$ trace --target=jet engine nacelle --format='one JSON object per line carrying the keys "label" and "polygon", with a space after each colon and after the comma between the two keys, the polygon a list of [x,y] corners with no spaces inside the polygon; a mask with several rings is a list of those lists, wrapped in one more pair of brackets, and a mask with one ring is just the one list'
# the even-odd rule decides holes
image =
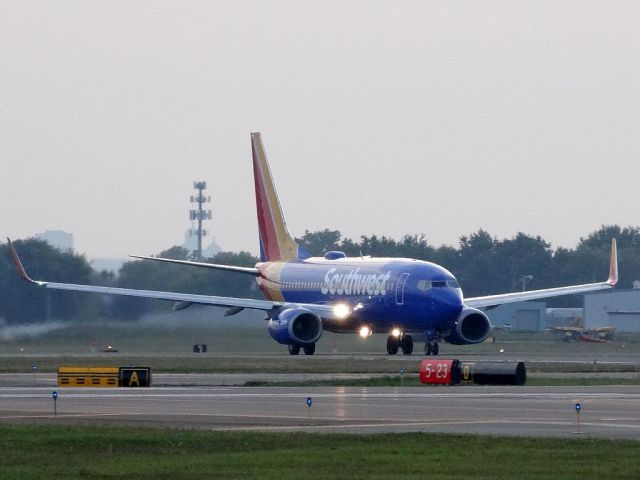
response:
{"label": "jet engine nacelle", "polygon": [[475,308],[465,307],[460,314],[457,320],[451,326],[448,336],[444,337],[447,342],[457,345],[474,344],[483,342],[490,334],[491,330],[490,320],[485,313]]}
{"label": "jet engine nacelle", "polygon": [[302,308],[290,308],[280,312],[268,321],[268,331],[272,338],[281,344],[291,345],[292,344],[303,345],[315,343],[320,337],[322,333],[322,322],[320,318],[309,310]]}

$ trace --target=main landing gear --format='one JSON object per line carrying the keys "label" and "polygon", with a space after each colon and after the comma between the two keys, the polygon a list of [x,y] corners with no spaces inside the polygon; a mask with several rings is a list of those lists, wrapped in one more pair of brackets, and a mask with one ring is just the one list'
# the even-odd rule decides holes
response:
{"label": "main landing gear", "polygon": [[439,349],[438,343],[436,342],[430,343],[432,342],[428,341],[425,344],[425,350],[424,348],[425,354],[427,356],[431,355],[435,356],[438,355]]}
{"label": "main landing gear", "polygon": [[413,340],[411,335],[403,335],[399,337],[392,335],[390,335],[387,340],[387,353],[391,355],[397,354],[398,351],[401,347],[403,354],[408,355],[412,354],[413,350]]}
{"label": "main landing gear", "polygon": [[[297,344],[292,344],[288,345],[288,351],[289,351],[290,355],[296,355],[300,354],[301,346]],[[315,343],[313,343],[306,345],[302,346],[303,352],[304,350],[305,355],[313,355],[315,352]]]}

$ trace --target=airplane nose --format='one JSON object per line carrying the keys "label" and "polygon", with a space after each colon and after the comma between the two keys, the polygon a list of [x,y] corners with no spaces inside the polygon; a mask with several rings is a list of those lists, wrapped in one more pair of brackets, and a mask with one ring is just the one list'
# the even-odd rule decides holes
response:
{"label": "airplane nose", "polygon": [[438,305],[441,313],[449,319],[454,319],[458,317],[463,308],[462,296],[459,289],[445,288],[447,289],[441,289],[433,292],[433,298]]}

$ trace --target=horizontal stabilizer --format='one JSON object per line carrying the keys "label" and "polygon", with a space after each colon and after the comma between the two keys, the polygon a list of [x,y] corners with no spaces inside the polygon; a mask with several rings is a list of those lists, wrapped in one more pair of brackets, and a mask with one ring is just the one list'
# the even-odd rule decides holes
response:
{"label": "horizontal stabilizer", "polygon": [[226,265],[214,264],[203,262],[197,262],[191,261],[170,259],[158,257],[143,256],[135,255],[130,255],[130,257],[145,260],[149,260],[193,266],[197,267],[230,271],[247,274],[255,276],[260,276],[258,269],[254,267],[243,267]]}

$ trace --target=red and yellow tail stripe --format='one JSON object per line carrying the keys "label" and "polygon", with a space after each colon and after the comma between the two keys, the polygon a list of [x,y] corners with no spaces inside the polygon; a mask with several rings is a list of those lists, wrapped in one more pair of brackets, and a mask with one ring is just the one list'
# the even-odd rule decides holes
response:
{"label": "red and yellow tail stripe", "polygon": [[259,230],[261,257],[262,261],[285,261],[301,257],[307,257],[290,236],[285,221],[266,157],[260,133],[254,132],[251,136],[254,174],[256,201]]}

